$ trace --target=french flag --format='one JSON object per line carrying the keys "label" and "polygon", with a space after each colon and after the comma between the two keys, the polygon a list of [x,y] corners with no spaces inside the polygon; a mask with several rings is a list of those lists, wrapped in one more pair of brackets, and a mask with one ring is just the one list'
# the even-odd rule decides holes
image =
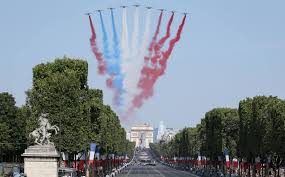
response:
{"label": "french flag", "polygon": [[96,144],[95,143],[91,143],[90,146],[90,150],[89,161],[89,165],[92,165],[94,162],[94,157],[96,148]]}
{"label": "french flag", "polygon": [[226,167],[229,168],[230,168],[230,163],[229,154],[227,148],[226,150],[225,148],[224,153],[226,160]]}

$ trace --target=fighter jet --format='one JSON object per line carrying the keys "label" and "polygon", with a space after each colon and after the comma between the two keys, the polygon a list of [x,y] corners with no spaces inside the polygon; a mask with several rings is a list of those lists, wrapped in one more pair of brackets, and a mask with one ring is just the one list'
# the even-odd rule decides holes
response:
{"label": "fighter jet", "polygon": [[139,7],[141,5],[136,4],[132,6],[136,7]]}
{"label": "fighter jet", "polygon": [[98,9],[99,10],[95,10],[100,13],[104,10],[102,10]]}
{"label": "fighter jet", "polygon": [[164,9],[157,9],[163,12],[163,11],[167,11]]}
{"label": "fighter jet", "polygon": [[185,12],[182,14],[187,15],[192,13]]}
{"label": "fighter jet", "polygon": [[152,9],[153,8],[149,6],[145,7],[148,9]]}
{"label": "fighter jet", "polygon": [[125,8],[129,6],[124,6],[126,5],[120,7]]}
{"label": "fighter jet", "polygon": [[171,11],[172,13],[176,13],[176,11]]}
{"label": "fighter jet", "polygon": [[109,7],[111,8],[107,8],[112,11],[112,10],[116,8]]}
{"label": "fighter jet", "polygon": [[84,14],[90,16],[91,14],[93,14],[89,12],[87,13]]}

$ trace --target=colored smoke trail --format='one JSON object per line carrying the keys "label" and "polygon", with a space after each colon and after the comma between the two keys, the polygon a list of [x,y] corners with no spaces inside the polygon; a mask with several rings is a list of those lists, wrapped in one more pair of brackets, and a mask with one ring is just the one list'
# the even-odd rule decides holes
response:
{"label": "colored smoke trail", "polygon": [[176,37],[170,41],[169,46],[169,48],[164,52],[162,52],[163,57],[159,62],[159,63],[161,67],[162,72],[161,75],[165,73],[164,72],[166,68],[167,64],[167,60],[168,60],[174,48],[176,43],[180,40],[182,31],[185,23],[186,18],[186,14],[183,18],[183,19],[180,25],[176,34]]}
{"label": "colored smoke trail", "polygon": [[104,23],[103,19],[102,14],[103,13],[99,12],[100,18],[101,29],[102,29],[103,36],[102,41],[103,39],[103,53],[107,63],[107,72],[110,76],[112,73],[112,71],[110,67],[109,68],[110,64],[110,61],[111,57],[109,49],[108,37]]}
{"label": "colored smoke trail", "polygon": [[[111,16],[112,24],[113,40],[113,48],[114,52],[113,56],[116,60],[120,60],[120,55],[121,55],[120,53],[119,42],[116,28],[114,16],[112,9],[111,11]],[[120,69],[119,65],[116,71],[115,69],[116,73],[119,73],[119,67]]]}
{"label": "colored smoke trail", "polygon": [[155,65],[157,64],[157,60],[161,57],[160,52],[161,48],[165,45],[164,44],[169,37],[170,37],[170,33],[171,27],[174,17],[174,13],[173,12],[168,22],[167,27],[166,33],[164,37],[163,37],[155,44],[154,48],[155,56],[154,55],[151,59],[152,64]]}
{"label": "colored smoke trail", "polygon": [[121,41],[122,53],[122,57],[123,61],[129,58],[129,53],[128,34],[127,17],[127,12],[126,8],[123,9],[122,20],[122,37]]}
{"label": "colored smoke trail", "polygon": [[143,36],[142,38],[142,42],[139,53],[139,58],[138,56],[139,61],[142,61],[137,66],[141,67],[143,63],[143,60],[140,60],[145,56],[146,52],[147,46],[150,36],[151,20],[151,15],[150,10],[147,11],[146,20],[145,27]]}
{"label": "colored smoke trail", "polygon": [[113,37],[113,51],[114,49],[113,58],[116,60],[112,61],[113,65],[112,66],[112,70],[114,74],[112,77],[107,80],[107,86],[109,82],[110,84],[110,81],[112,86],[115,87],[115,94],[113,98],[113,101],[116,106],[117,106],[121,105],[122,99],[121,94],[122,96],[123,90],[123,76],[122,76],[120,64],[121,64],[121,52],[119,46],[119,42],[116,28],[114,16],[112,9],[111,12],[112,27]]}
{"label": "colored smoke trail", "polygon": [[128,69],[130,68],[129,64],[130,56],[129,46],[128,41],[129,41],[128,37],[128,33],[127,16],[127,9],[125,8],[123,8],[122,17],[122,30],[121,47],[121,70],[123,86],[123,87],[125,91],[125,83],[124,83],[126,79],[125,78],[128,73]]}
{"label": "colored smoke trail", "polygon": [[[142,56],[138,58],[139,60],[143,59],[142,62],[142,64],[147,65],[148,62],[152,55],[154,47],[156,43],[157,38],[160,31],[161,22],[162,20],[163,12],[162,10],[159,16],[155,32],[152,38],[149,46],[147,51],[147,56],[144,57],[145,51],[146,47],[147,49],[147,44],[150,33],[150,11],[148,11],[148,15],[146,22],[144,37],[142,45],[144,45],[144,49],[142,48],[141,47],[140,56]],[[142,79],[140,78],[141,74],[142,73],[137,72],[138,74],[136,78],[134,93],[129,94],[130,104],[128,105],[126,105],[128,110],[127,111],[125,115],[123,115],[123,120],[127,120],[129,116],[130,116],[133,114],[134,108],[138,107],[136,102],[133,100],[137,100],[138,95],[140,95],[143,90],[142,91],[140,87],[138,87],[138,82]],[[147,66],[142,66],[145,67]]]}
{"label": "colored smoke trail", "polygon": [[96,35],[94,27],[92,21],[91,17],[89,14],[89,19],[91,31],[92,34],[90,39],[90,43],[92,51],[94,54],[97,60],[98,64],[98,73],[101,75],[105,74],[105,64],[104,60],[103,55],[99,50],[97,46],[96,39]]}
{"label": "colored smoke trail", "polygon": [[138,41],[139,27],[139,11],[138,7],[135,8],[134,19],[134,26],[132,36],[131,50],[132,52],[131,57],[133,57],[137,55],[138,50],[137,45]]}
{"label": "colored smoke trail", "polygon": [[154,36],[153,36],[149,47],[148,50],[149,54],[148,52],[148,56],[145,57],[145,62],[146,62],[151,58],[154,48],[154,47],[156,43],[157,37],[159,33],[162,19],[163,13],[163,11],[160,12],[162,13],[160,13],[156,29]]}
{"label": "colored smoke trail", "polygon": [[113,48],[114,52],[113,56],[115,60],[111,63],[113,63],[112,68],[114,75],[115,75],[113,79],[113,84],[114,86],[117,90],[116,96],[115,97],[119,99],[115,99],[118,105],[120,95],[123,91],[123,85],[122,81],[123,77],[122,78],[120,63],[121,65],[121,52],[119,46],[119,41],[117,33],[116,26],[115,22],[114,15],[113,11],[111,9],[112,28],[113,34]]}
{"label": "colored smoke trail", "polygon": [[186,15],[185,15],[177,31],[175,38],[174,38],[170,40],[168,49],[166,51],[162,52],[162,58],[160,58],[159,62],[159,66],[151,67],[150,67],[146,64],[142,70],[141,72],[142,74],[141,78],[139,82],[138,87],[141,88],[141,92],[133,98],[132,104],[133,103],[132,107],[128,110],[129,115],[130,114],[134,111],[135,108],[139,108],[143,105],[143,100],[147,99],[153,95],[153,88],[158,78],[163,75],[167,66],[167,61],[169,58],[174,48],[176,43],[180,40],[182,31],[185,23],[186,17]]}
{"label": "colored smoke trail", "polygon": [[126,67],[124,72],[126,73],[123,81],[124,89],[124,90],[128,91],[125,94],[125,107],[131,101],[131,97],[134,95],[134,91],[136,90],[136,86],[137,82],[134,82],[133,75],[135,72],[136,74],[138,70],[139,71],[140,68],[137,67],[142,66],[138,63],[140,60],[140,58],[138,58],[138,52],[139,52],[137,44],[138,44],[139,32],[139,9],[137,6],[135,9],[133,21],[133,29],[131,43],[131,49],[129,58],[125,61],[127,61],[127,67]]}

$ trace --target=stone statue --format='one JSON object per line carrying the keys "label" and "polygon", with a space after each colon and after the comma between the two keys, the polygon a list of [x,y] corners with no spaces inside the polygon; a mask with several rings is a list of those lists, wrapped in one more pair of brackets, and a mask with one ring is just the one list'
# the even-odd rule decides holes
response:
{"label": "stone statue", "polygon": [[46,114],[42,113],[39,118],[38,122],[39,124],[39,128],[37,128],[32,132],[29,135],[29,137],[33,137],[35,139],[34,142],[35,144],[42,145],[53,145],[53,143],[49,140],[51,136],[51,133],[48,131],[54,130],[56,135],[58,133],[59,129],[56,125],[51,126],[51,125],[46,117],[47,117],[48,114]]}

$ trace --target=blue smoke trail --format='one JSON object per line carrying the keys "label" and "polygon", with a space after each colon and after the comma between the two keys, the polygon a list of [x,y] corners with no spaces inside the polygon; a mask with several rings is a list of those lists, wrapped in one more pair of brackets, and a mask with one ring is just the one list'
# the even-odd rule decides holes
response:
{"label": "blue smoke trail", "polygon": [[114,58],[118,60],[120,60],[120,55],[121,57],[119,46],[119,42],[116,29],[114,17],[113,11],[111,11],[112,24],[113,38],[113,42],[114,54]]}
{"label": "blue smoke trail", "polygon": [[109,68],[110,64],[111,60],[110,62],[111,57],[110,52],[108,46],[109,46],[108,42],[108,38],[104,23],[103,18],[101,12],[99,12],[100,16],[101,26],[103,34],[103,54],[106,60],[107,66],[106,65],[107,74],[112,75],[112,71],[110,67]]}
{"label": "blue smoke trail", "polygon": [[114,52],[113,56],[115,60],[112,65],[112,70],[115,74],[115,76],[113,80],[113,84],[116,89],[118,90],[119,94],[118,96],[117,105],[121,105],[122,103],[122,95],[124,91],[123,88],[123,76],[121,70],[121,52],[119,46],[119,42],[117,33],[116,28],[114,16],[112,9],[111,11],[112,26],[113,38],[113,48]]}

